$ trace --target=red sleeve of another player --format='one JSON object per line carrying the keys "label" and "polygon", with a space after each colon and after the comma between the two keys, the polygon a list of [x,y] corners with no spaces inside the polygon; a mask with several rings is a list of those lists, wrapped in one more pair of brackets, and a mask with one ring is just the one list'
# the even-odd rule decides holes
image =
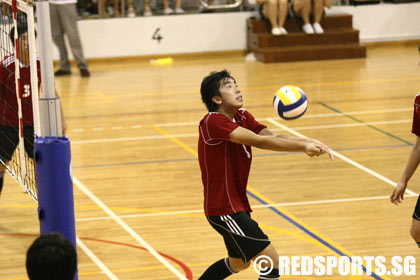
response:
{"label": "red sleeve of another player", "polygon": [[243,113],[246,118],[245,119],[247,124],[247,128],[254,132],[255,134],[259,134],[266,126],[262,124],[255,120],[255,119],[248,111],[244,111]]}
{"label": "red sleeve of another player", "polygon": [[5,82],[4,73],[4,71],[5,73],[4,68],[2,64],[0,67],[0,92],[3,93],[4,85],[3,85]]}
{"label": "red sleeve of another player", "polygon": [[38,83],[38,89],[40,89],[41,81],[41,76],[42,78],[41,73],[41,67],[40,62],[41,61],[37,60],[37,67]]}
{"label": "red sleeve of another player", "polygon": [[229,140],[229,134],[235,129],[239,126],[239,125],[233,122],[225,116],[221,114],[210,114],[205,121],[204,129],[203,133],[206,137],[207,139],[205,140],[222,139]]}
{"label": "red sleeve of another player", "polygon": [[420,137],[420,120],[419,113],[420,115],[420,110],[419,106],[415,105],[414,106],[413,120],[412,127],[412,133]]}

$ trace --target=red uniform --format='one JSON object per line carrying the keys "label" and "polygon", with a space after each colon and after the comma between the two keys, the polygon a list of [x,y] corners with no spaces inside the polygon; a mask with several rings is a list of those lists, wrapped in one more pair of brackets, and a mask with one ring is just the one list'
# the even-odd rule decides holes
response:
{"label": "red uniform", "polygon": [[[5,58],[0,65],[0,124],[6,126],[18,126],[18,110],[15,80],[15,56],[12,55]],[[32,97],[30,71],[30,67],[21,65],[20,66],[20,73],[22,96],[22,108],[23,124],[24,126],[33,124]],[[40,66],[40,61],[37,59],[38,79],[38,89],[40,86],[41,81]]]}
{"label": "red uniform", "polygon": [[420,137],[420,93],[418,93],[415,98],[414,105],[413,121],[412,126],[412,133]]}
{"label": "red uniform", "polygon": [[216,112],[211,112],[204,117],[200,122],[199,129],[199,137],[198,148],[199,162],[202,174],[202,180],[204,187],[204,208],[206,216],[215,216],[232,214],[242,211],[251,212],[251,210],[246,193],[247,183],[251,164],[252,156],[251,147],[244,145],[234,143],[229,141],[229,134],[239,126],[241,126],[252,131],[257,134],[266,127],[255,120],[253,116],[244,109],[239,109],[232,121],[224,115]]}

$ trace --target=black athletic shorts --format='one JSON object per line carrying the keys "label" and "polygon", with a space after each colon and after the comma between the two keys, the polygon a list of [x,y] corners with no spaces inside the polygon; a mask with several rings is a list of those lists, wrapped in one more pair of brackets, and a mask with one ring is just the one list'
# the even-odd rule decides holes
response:
{"label": "black athletic shorts", "polygon": [[234,214],[219,216],[207,216],[208,221],[217,232],[223,236],[229,257],[238,258],[242,259],[244,262],[248,262],[266,248],[271,242],[258,225],[258,223],[253,220],[248,212],[238,212]]}
{"label": "black athletic shorts", "polygon": [[420,194],[416,204],[412,217],[415,219],[420,221]]}
{"label": "black athletic shorts", "polygon": [[[0,156],[1,160],[5,162],[10,161],[15,150],[18,145],[19,141],[19,128],[17,127],[0,125]],[[34,130],[33,126],[24,126],[23,130],[24,134],[24,144],[25,150],[29,158],[33,158],[34,140]]]}

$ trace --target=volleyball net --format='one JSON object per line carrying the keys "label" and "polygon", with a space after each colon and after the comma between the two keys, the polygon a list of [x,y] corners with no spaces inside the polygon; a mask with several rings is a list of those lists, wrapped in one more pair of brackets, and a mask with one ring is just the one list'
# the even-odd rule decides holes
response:
{"label": "volleyball net", "polygon": [[22,186],[23,190],[36,200],[38,196],[37,192],[34,162],[34,139],[35,131],[39,130],[39,113],[38,96],[40,64],[37,60],[33,9],[32,5],[22,1],[0,0],[0,56],[1,60],[0,69],[0,161],[16,181]]}
{"label": "volleyball net", "polygon": [[[60,100],[55,93],[52,53],[52,41],[48,1],[41,0],[36,2],[37,12],[37,28],[39,33],[38,44],[36,38],[34,15],[34,2],[17,0],[0,0],[0,153],[0,159],[1,163],[17,182],[22,186],[23,190],[38,202],[37,215],[40,222],[40,234],[57,231],[61,233],[76,247],[76,241],[73,194],[73,186],[71,174],[71,162],[70,141],[62,135]],[[38,91],[42,92],[41,99]],[[79,279],[77,274],[74,279]]]}

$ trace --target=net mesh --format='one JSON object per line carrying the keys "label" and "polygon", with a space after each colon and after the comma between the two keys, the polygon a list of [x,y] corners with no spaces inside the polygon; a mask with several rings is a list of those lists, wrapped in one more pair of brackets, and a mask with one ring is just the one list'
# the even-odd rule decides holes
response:
{"label": "net mesh", "polygon": [[[39,87],[37,72],[39,77],[39,65],[36,59],[31,59],[30,56],[36,56],[36,54],[30,51],[29,44],[35,44],[34,39],[29,36],[28,28],[34,28],[32,6],[20,1],[8,1],[0,0],[1,13],[0,16],[0,55],[1,59],[0,68],[0,160],[7,170],[30,196],[37,200],[37,191],[33,156],[34,144],[34,124],[32,95],[36,94],[36,99],[38,90],[34,93],[33,86],[34,85]],[[34,76],[31,68],[37,69]],[[35,65],[31,65],[31,61],[36,61]],[[28,19],[33,21],[28,24]],[[29,17],[27,13],[31,13]],[[32,80],[36,80],[34,84]]]}

